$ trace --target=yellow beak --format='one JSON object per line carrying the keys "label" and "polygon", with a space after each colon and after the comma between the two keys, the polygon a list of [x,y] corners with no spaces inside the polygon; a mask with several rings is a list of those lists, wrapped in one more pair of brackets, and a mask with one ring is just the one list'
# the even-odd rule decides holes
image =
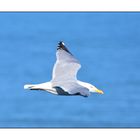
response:
{"label": "yellow beak", "polygon": [[100,94],[104,94],[105,93],[101,90],[97,89],[96,92]]}

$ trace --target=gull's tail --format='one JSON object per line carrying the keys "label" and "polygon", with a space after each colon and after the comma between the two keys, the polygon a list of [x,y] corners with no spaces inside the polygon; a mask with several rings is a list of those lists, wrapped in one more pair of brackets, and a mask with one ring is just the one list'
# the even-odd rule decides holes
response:
{"label": "gull's tail", "polygon": [[24,85],[24,89],[32,89],[36,87],[35,85],[27,84],[28,85]]}
{"label": "gull's tail", "polygon": [[28,84],[26,85],[24,85],[24,89],[33,90],[44,90],[37,85],[29,84]]}
{"label": "gull's tail", "polygon": [[28,84],[24,85],[24,89],[35,90],[46,90],[46,87],[47,89],[50,84],[48,83],[43,83],[41,84]]}

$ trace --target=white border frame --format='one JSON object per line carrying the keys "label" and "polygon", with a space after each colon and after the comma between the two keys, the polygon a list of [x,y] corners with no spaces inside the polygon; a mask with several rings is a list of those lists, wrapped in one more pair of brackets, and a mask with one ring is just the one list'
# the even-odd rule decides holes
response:
{"label": "white border frame", "polygon": [[140,11],[140,2],[137,0],[76,0],[78,1],[74,0],[0,0],[0,11]]}
{"label": "white border frame", "polygon": [[[79,0],[68,0],[70,1],[62,0],[22,0],[24,1],[18,0],[0,0],[0,11],[3,12],[8,12],[27,11],[25,12],[36,11],[42,12],[49,11],[55,12],[66,11],[86,11],[90,12],[93,11],[97,12],[119,11],[124,12],[128,11],[131,12],[131,11],[135,12],[140,11],[140,2],[137,0],[85,0],[87,1]],[[96,140],[101,140],[105,139],[110,140],[135,139],[135,140],[140,138],[140,129],[0,129],[0,139],[3,140],[7,139],[8,140],[17,140],[29,140],[27,139],[32,140],[44,139],[48,138],[52,140],[53,139],[70,140],[74,139],[81,140],[89,139]]]}

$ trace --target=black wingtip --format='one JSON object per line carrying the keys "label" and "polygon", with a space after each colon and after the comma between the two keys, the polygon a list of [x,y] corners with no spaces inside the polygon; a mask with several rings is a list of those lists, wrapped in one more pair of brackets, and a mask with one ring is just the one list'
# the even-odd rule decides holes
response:
{"label": "black wingtip", "polygon": [[65,46],[64,42],[63,41],[59,41],[58,45],[61,46]]}
{"label": "black wingtip", "polygon": [[61,49],[71,54],[71,53],[66,47],[64,42],[63,41],[59,41],[57,48],[57,50]]}

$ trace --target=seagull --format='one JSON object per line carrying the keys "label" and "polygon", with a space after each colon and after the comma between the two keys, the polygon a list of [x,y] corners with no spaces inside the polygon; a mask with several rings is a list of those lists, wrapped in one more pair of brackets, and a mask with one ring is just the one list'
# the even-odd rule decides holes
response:
{"label": "seagull", "polygon": [[81,66],[80,62],[74,57],[72,53],[68,50],[63,41],[60,41],[58,44],[56,53],[56,57],[57,59],[55,64],[54,64],[52,76],[52,80],[51,80],[48,82],[43,83],[39,84],[30,84],[24,85],[24,89],[35,90],[42,90],[56,95],[73,96],[79,95],[84,97],[88,97],[90,94],[90,92],[95,92],[101,94],[103,94],[103,91],[98,89],[93,85],[92,84],[77,80],[77,73]]}

